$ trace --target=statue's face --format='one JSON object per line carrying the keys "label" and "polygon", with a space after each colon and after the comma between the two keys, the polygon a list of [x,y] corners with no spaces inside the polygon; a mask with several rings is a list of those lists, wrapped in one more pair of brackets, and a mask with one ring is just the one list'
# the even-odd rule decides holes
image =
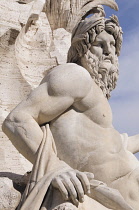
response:
{"label": "statue's face", "polygon": [[81,64],[84,68],[88,70],[88,71],[96,83],[102,90],[105,96],[108,98],[110,97],[110,92],[115,88],[118,77],[118,62],[116,52],[115,44],[115,40],[113,36],[105,31],[102,31],[95,39],[95,40],[92,45],[88,50],[86,54],[81,58]]}
{"label": "statue's face", "polygon": [[115,41],[114,37],[111,34],[107,33],[105,30],[103,31],[97,36],[90,49],[91,53],[97,56],[98,60],[102,62],[102,64],[100,64],[104,67],[102,68],[109,69],[114,62],[115,56]]}

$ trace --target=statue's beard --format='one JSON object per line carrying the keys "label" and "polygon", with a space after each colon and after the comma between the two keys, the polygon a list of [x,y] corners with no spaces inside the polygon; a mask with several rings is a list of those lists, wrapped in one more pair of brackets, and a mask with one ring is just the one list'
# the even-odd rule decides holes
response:
{"label": "statue's beard", "polygon": [[104,56],[100,59],[89,51],[85,54],[83,58],[81,58],[81,65],[88,70],[88,71],[95,82],[101,89],[102,90],[105,97],[110,98],[110,94],[112,90],[116,87],[116,85],[118,78],[118,60],[116,55],[115,58],[114,58],[110,56]]}

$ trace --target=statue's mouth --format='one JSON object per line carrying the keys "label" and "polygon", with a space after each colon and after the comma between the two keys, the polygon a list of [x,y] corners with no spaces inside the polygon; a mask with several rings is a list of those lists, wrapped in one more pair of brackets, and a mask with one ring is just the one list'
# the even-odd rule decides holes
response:
{"label": "statue's mouth", "polygon": [[113,63],[113,57],[109,55],[110,56],[103,56],[103,61],[111,63]]}
{"label": "statue's mouth", "polygon": [[107,58],[105,58],[104,61],[107,62],[111,63],[111,59]]}

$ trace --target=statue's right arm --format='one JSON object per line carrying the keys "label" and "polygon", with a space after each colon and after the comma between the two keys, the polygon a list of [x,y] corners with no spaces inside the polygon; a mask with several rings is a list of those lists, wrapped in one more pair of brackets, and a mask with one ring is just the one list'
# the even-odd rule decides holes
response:
{"label": "statue's right arm", "polygon": [[3,130],[12,142],[14,146],[18,149],[18,151],[30,161],[34,164],[35,155],[42,140],[43,134],[40,125],[49,122],[57,117],[61,114],[72,105],[74,101],[79,100],[84,97],[90,89],[90,85],[88,81],[90,81],[90,77],[85,69],[80,71],[78,66],[76,64],[71,65],[69,69],[63,69],[70,65],[68,64],[66,64],[64,68],[58,67],[50,73],[46,79],[47,81],[31,92],[29,96],[24,100],[10,113],[6,119],[3,124]]}
{"label": "statue's right arm", "polygon": [[[34,163],[36,153],[42,140],[43,134],[40,125],[47,123],[59,116],[75,102],[82,99],[87,96],[90,91],[91,87],[91,78],[87,71],[81,67],[80,67],[75,64],[67,64],[63,67],[57,67],[46,77],[46,81],[37,88],[31,92],[29,96],[18,105],[9,115],[6,119],[3,124],[3,130],[12,142],[13,144],[19,151],[22,154],[29,160]],[[68,171],[60,176],[53,178],[52,185],[60,190],[63,197],[67,200],[69,195],[75,205],[78,205],[78,201],[83,202],[84,194],[88,193],[90,189],[90,184],[88,179],[88,175],[82,172],[76,171],[69,167],[69,171]],[[93,175],[89,173],[89,177],[90,175],[93,179]]]}

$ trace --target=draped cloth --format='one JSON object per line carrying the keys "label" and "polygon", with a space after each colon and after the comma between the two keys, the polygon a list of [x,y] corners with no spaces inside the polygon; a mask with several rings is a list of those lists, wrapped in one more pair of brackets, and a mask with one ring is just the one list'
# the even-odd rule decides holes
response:
{"label": "draped cloth", "polygon": [[[59,190],[54,189],[50,184],[51,184],[52,179],[58,175],[63,173],[71,169],[65,162],[60,160],[57,156],[56,146],[51,132],[48,124],[42,128],[43,134],[43,139],[38,150],[37,155],[36,161],[33,167],[29,182],[28,183],[17,210],[47,210],[66,209],[71,210],[78,209],[91,210],[95,209],[104,210],[109,209],[118,210],[116,209],[125,210],[133,210],[125,201],[119,192],[119,191],[108,187],[107,185],[100,181],[94,179],[90,180],[91,192],[89,196],[85,196],[85,202],[79,205],[77,209],[70,201],[64,201]],[[90,207],[87,205],[90,204]],[[56,207],[60,206],[60,208]],[[68,209],[67,207],[68,204]]]}
{"label": "draped cloth", "polygon": [[[31,176],[21,200],[21,201],[17,209],[18,210],[33,210],[46,209],[48,208],[43,206],[47,203],[47,207],[51,205],[53,195],[52,194],[52,190],[48,190],[48,189],[53,178],[59,174],[60,174],[66,171],[70,168],[66,163],[60,160],[57,156],[57,154],[55,144],[48,124],[47,123],[46,127],[42,127],[43,133],[43,139],[40,146],[38,150],[37,158],[32,170]],[[51,193],[48,192],[50,191]]]}

